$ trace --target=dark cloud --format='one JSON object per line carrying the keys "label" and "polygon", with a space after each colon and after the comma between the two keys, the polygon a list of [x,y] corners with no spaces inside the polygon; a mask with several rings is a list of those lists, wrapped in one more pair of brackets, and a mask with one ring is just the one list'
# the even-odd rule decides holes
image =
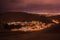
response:
{"label": "dark cloud", "polygon": [[6,11],[33,11],[31,12],[36,11],[34,12],[39,11],[55,11],[59,12],[60,10],[60,0],[0,0],[1,7],[0,8],[1,12]]}

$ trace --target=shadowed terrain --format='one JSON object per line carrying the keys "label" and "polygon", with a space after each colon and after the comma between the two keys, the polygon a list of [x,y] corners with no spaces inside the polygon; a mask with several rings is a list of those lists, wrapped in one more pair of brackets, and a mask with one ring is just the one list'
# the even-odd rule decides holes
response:
{"label": "shadowed terrain", "polygon": [[[52,27],[46,28],[47,29],[41,30],[41,31],[35,31],[35,32],[22,32],[20,31],[20,32],[0,32],[0,40],[60,40],[60,23],[58,24],[53,25]],[[60,19],[59,18],[60,18],[60,16],[59,17],[57,16],[46,17],[42,15],[30,14],[24,12],[8,12],[8,13],[3,13],[3,14],[0,14],[0,25],[2,23],[12,22],[12,21],[32,21],[32,20],[41,21],[46,23],[50,23],[52,22],[51,19],[56,19],[60,21]],[[1,27],[1,26],[0,26]],[[1,28],[0,29],[1,29]]]}
{"label": "shadowed terrain", "polygon": [[[38,21],[42,21],[45,22],[50,19],[46,19],[48,18],[43,15],[34,14],[23,12],[7,12],[5,13],[1,13],[0,16],[0,21],[6,23],[6,22],[10,22],[14,21],[12,22],[17,21],[31,21],[33,20]],[[44,20],[45,20],[46,21],[44,21]]]}
{"label": "shadowed terrain", "polygon": [[58,33],[42,33],[39,31],[35,32],[32,32],[26,33],[14,32],[12,32],[8,33],[10,32],[6,33],[0,33],[0,40],[60,40],[60,34]]}

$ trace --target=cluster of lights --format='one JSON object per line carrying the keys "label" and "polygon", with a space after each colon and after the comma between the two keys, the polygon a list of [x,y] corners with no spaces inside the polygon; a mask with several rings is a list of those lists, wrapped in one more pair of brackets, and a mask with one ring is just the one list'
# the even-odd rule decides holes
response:
{"label": "cluster of lights", "polygon": [[19,24],[23,26],[24,27],[18,28],[20,29],[14,28],[16,29],[11,29],[11,31],[26,31],[24,32],[29,31],[35,31],[42,30],[46,28],[50,27],[54,24],[52,23],[47,24],[42,22],[36,21],[32,21],[30,22],[12,22],[8,23],[8,25],[12,25],[12,24],[16,25],[20,25]]}
{"label": "cluster of lights", "polygon": [[60,22],[58,20],[52,19],[52,22],[56,23],[54,24],[59,24]]}

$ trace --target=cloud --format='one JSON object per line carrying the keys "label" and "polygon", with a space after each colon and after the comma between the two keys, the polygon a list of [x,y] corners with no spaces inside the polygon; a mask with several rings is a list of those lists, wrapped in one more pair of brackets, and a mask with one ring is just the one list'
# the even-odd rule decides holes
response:
{"label": "cloud", "polygon": [[34,4],[60,4],[60,0],[23,0],[25,4],[26,3],[31,4],[31,3]]}
{"label": "cloud", "polygon": [[48,11],[53,10],[53,11],[56,10],[56,11],[60,10],[60,0],[0,0],[1,6],[1,10],[4,11],[39,11],[43,10],[41,11],[50,10]]}
{"label": "cloud", "polygon": [[57,5],[55,4],[60,4],[60,0],[1,0],[0,2],[3,2],[3,4],[8,5],[6,4],[10,5],[19,5],[23,6],[21,5],[25,6],[31,4],[44,4],[42,5],[50,4],[55,5],[53,4]]}

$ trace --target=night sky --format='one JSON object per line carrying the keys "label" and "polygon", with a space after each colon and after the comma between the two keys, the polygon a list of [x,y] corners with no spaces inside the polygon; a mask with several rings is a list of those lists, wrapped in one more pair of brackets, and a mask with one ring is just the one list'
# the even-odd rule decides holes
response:
{"label": "night sky", "polygon": [[24,12],[22,11],[31,12],[37,12],[35,13],[40,12],[53,12],[60,13],[60,0],[0,0],[0,6],[1,4],[0,8],[0,12],[22,12],[20,11]]}

